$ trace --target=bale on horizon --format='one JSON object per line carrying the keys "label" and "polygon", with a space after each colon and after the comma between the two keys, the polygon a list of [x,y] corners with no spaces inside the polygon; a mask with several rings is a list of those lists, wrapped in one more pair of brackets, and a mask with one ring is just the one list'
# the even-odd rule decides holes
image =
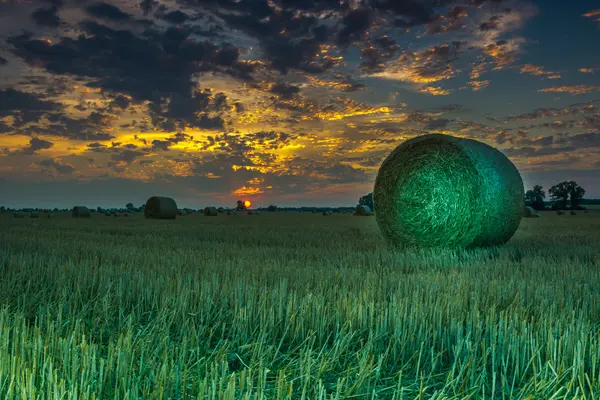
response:
{"label": "bale on horizon", "polygon": [[215,207],[205,207],[203,211],[205,217],[206,216],[218,216],[218,209]]}
{"label": "bale on horizon", "polygon": [[155,196],[151,196],[147,201],[145,206],[144,213],[145,218],[158,219],[176,219],[178,212],[177,203],[171,198],[167,197]]}
{"label": "bale on horizon", "polygon": [[74,206],[72,210],[72,217],[75,218],[88,218],[91,216],[90,212],[88,208],[84,206]]}
{"label": "bale on horizon", "polygon": [[540,216],[540,214],[530,206],[525,206],[523,212],[523,217],[528,218],[539,218]]}
{"label": "bale on horizon", "polygon": [[356,207],[353,215],[356,216],[372,216],[373,214],[369,206],[363,205],[357,205]]}

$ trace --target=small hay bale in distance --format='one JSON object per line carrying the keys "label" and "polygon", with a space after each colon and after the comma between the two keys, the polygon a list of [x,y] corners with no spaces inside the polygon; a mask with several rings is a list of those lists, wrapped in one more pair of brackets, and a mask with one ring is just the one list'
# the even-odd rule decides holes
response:
{"label": "small hay bale in distance", "polygon": [[507,157],[494,148],[478,141],[439,134],[422,136],[406,141],[393,150],[381,165],[376,178],[373,195],[377,222],[385,238],[393,245],[413,245],[429,247],[439,246],[443,247],[462,248],[505,244],[519,227],[524,205],[524,189],[522,179],[517,169]]}
{"label": "small hay bale in distance", "polygon": [[363,205],[358,205],[355,209],[353,216],[372,216],[373,214],[369,206]]}
{"label": "small hay bale in distance", "polygon": [[218,216],[218,209],[215,207],[205,207],[203,211],[204,216]]}
{"label": "small hay bale in distance", "polygon": [[148,199],[145,206],[144,213],[145,218],[156,219],[176,219],[177,214],[178,210],[176,202],[172,198],[157,196],[153,196]]}
{"label": "small hay bale in distance", "polygon": [[54,218],[55,215],[52,213],[48,213],[47,215],[46,213],[46,218],[49,219]]}
{"label": "small hay bale in distance", "polygon": [[253,215],[253,212],[252,211],[248,211],[247,214],[249,215]]}
{"label": "small hay bale in distance", "polygon": [[523,212],[523,217],[526,218],[539,218],[540,216],[540,214],[530,206],[525,206]]}
{"label": "small hay bale in distance", "polygon": [[35,211],[30,213],[30,218],[39,218],[39,213]]}
{"label": "small hay bale in distance", "polygon": [[257,216],[261,215],[260,214],[260,212],[258,211],[254,211],[254,215]]}
{"label": "small hay bale in distance", "polygon": [[557,210],[556,213],[558,215],[563,215],[566,213],[562,210]]}
{"label": "small hay bale in distance", "polygon": [[76,206],[72,208],[72,217],[75,218],[87,218],[91,217],[91,215],[90,211],[87,207],[83,206]]}
{"label": "small hay bale in distance", "polygon": [[572,210],[571,212],[570,210],[570,215],[574,216],[577,215],[576,211]]}

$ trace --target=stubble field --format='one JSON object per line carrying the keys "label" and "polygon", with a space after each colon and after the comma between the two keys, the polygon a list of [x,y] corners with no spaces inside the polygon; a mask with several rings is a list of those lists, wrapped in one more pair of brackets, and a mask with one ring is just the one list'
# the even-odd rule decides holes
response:
{"label": "stubble field", "polygon": [[539,219],[524,219],[512,241],[499,248],[468,251],[392,249],[382,240],[374,218],[336,214],[325,217],[318,214],[282,213],[209,217],[195,214],[168,221],[145,220],[142,215],[118,219],[95,214],[89,219],[72,219],[67,213],[52,219],[15,219],[9,214],[0,215],[0,399],[515,399],[600,399],[600,211],[560,216],[547,212]]}

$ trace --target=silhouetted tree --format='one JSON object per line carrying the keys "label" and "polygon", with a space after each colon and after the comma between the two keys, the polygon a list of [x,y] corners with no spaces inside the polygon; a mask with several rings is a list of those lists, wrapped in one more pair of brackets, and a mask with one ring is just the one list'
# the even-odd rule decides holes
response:
{"label": "silhouetted tree", "polygon": [[548,192],[551,197],[553,201],[559,202],[562,209],[566,209],[568,208],[567,204],[570,199],[571,209],[576,209],[581,200],[585,194],[585,190],[574,181],[563,181],[551,187]]}
{"label": "silhouetted tree", "polygon": [[571,209],[574,210],[578,208],[579,204],[585,193],[585,189],[584,189],[574,181],[567,182],[567,187],[569,191],[570,200],[571,204]]}
{"label": "silhouetted tree", "polygon": [[525,194],[525,201],[527,206],[530,206],[536,210],[543,210],[545,207],[544,203],[545,193],[542,186],[538,185],[535,185],[532,190],[528,190]]}
{"label": "silhouetted tree", "polygon": [[267,207],[267,211],[273,212],[277,211],[277,206],[275,205],[270,205]]}
{"label": "silhouetted tree", "polygon": [[132,211],[135,209],[134,205],[131,203],[127,203],[125,207],[127,210]]}
{"label": "silhouetted tree", "polygon": [[359,205],[367,206],[372,210],[374,210],[373,195],[373,193],[372,192],[359,198]]}
{"label": "silhouetted tree", "polygon": [[237,203],[236,210],[241,211],[245,210],[246,208],[244,204],[244,201],[240,200],[238,200]]}

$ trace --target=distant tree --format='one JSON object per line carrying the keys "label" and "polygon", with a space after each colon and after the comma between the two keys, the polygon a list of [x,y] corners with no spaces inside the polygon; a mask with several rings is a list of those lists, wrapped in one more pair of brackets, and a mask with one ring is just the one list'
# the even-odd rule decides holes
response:
{"label": "distant tree", "polygon": [[553,201],[557,201],[562,209],[568,209],[568,202],[570,199],[571,209],[576,209],[583,198],[585,191],[581,186],[574,181],[563,181],[551,187],[548,191]]}
{"label": "distant tree", "polygon": [[127,203],[125,207],[127,210],[131,211],[135,209],[134,205],[131,203]]}
{"label": "distant tree", "polygon": [[273,212],[277,211],[277,206],[275,205],[270,205],[267,207],[267,211]]}
{"label": "distant tree", "polygon": [[569,190],[567,186],[567,182],[565,181],[557,184],[548,189],[548,193],[550,197],[554,202],[558,203],[560,209],[567,209],[567,205],[569,197]]}
{"label": "distant tree", "polygon": [[526,205],[531,207],[536,210],[543,210],[545,207],[544,203],[545,193],[542,186],[538,185],[535,185],[532,190],[528,190],[525,194],[525,201]]}
{"label": "distant tree", "polygon": [[373,195],[373,193],[372,192],[359,198],[359,205],[367,206],[372,210],[374,210]]}
{"label": "distant tree", "polygon": [[585,189],[584,189],[574,181],[567,182],[567,187],[569,191],[570,202],[571,204],[571,209],[574,210],[578,208],[581,201],[585,193]]}
{"label": "distant tree", "polygon": [[237,203],[236,210],[241,211],[245,210],[246,208],[243,200],[238,200]]}
{"label": "distant tree", "polygon": [[0,206],[0,212],[5,212],[6,210],[7,209],[3,206]]}

